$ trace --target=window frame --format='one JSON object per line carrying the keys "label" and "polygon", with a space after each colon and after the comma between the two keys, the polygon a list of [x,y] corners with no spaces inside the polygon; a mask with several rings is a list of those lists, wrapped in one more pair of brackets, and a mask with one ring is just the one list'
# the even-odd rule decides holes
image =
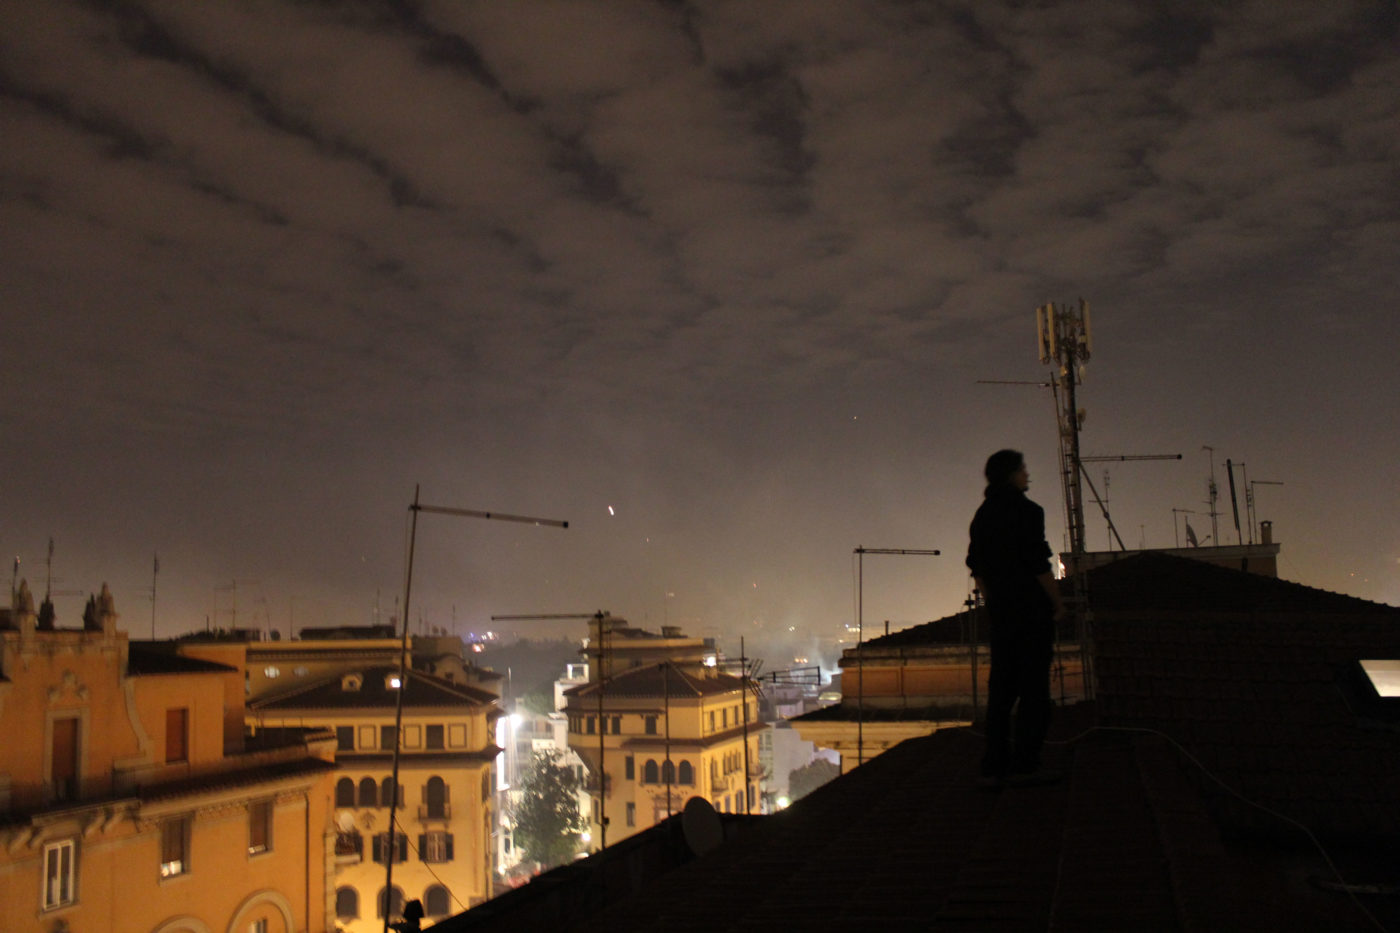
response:
{"label": "window frame", "polygon": [[[191,830],[192,818],[187,814],[164,819],[160,823],[160,846],[159,877],[162,882],[189,875],[192,871],[190,850],[192,834]],[[168,843],[172,841],[172,830],[178,834],[179,858],[166,858],[174,853],[168,848]]]}
{"label": "window frame", "polygon": [[[266,798],[249,802],[248,809],[248,829],[249,833],[247,853],[250,858],[268,854],[273,851],[273,828],[274,800]],[[259,829],[261,834],[261,845],[258,844]]]}
{"label": "window frame", "polygon": [[[78,846],[76,837],[47,842],[44,846],[41,862],[41,909],[45,912],[60,910],[78,904]],[[53,897],[52,883],[56,874],[60,883],[60,891],[57,897]],[[51,870],[54,857],[59,859],[56,873]],[[63,854],[66,850],[66,866],[63,862]]]}

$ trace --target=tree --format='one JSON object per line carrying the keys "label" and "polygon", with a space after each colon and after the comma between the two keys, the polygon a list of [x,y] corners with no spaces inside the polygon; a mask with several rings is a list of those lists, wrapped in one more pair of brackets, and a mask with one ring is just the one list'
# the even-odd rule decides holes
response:
{"label": "tree", "polygon": [[789,779],[789,791],[791,800],[795,801],[807,795],[819,787],[840,775],[840,767],[819,756],[806,765],[790,772]]}
{"label": "tree", "polygon": [[535,753],[521,784],[521,797],[514,807],[514,841],[527,859],[547,868],[569,862],[581,848],[581,831],[583,826],[576,798],[581,783],[573,770],[561,762],[557,751]]}

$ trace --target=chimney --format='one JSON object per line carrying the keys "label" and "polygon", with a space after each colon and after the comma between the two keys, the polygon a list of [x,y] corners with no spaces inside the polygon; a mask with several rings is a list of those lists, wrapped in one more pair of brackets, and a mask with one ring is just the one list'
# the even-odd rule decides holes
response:
{"label": "chimney", "polygon": [[1270,546],[1273,542],[1272,529],[1272,522],[1268,520],[1264,520],[1260,522],[1260,528],[1261,544]]}

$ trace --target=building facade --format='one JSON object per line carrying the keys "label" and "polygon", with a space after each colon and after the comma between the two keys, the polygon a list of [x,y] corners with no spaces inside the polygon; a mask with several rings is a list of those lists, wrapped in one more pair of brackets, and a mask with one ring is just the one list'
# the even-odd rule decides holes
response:
{"label": "building facade", "polygon": [[572,688],[565,693],[569,746],[587,763],[591,798],[590,831],[593,840],[603,840],[601,820],[606,819],[606,841],[611,844],[646,829],[680,811],[689,797],[701,796],[722,813],[758,813],[760,804],[759,736],[766,727],[759,721],[751,685],[743,679],[706,666],[663,663],[625,670],[610,678]]}
{"label": "building facade", "polygon": [[111,931],[115,933],[286,933],[329,930],[330,860],[333,843],[329,811],[333,774],[333,738],[325,732],[283,731],[244,740],[242,648],[234,644],[187,652],[180,647],[133,644],[116,628],[117,616],[108,589],[90,600],[80,629],[57,628],[50,604],[36,614],[28,588],[21,583],[7,613],[0,613],[0,836],[0,916],[6,931]]}
{"label": "building facade", "polygon": [[[334,920],[347,933],[371,933],[382,929],[385,910],[396,920],[407,900],[420,899],[429,920],[464,911],[492,896],[495,872],[494,841],[495,761],[501,750],[495,743],[495,722],[501,711],[495,694],[410,669],[402,693],[402,722],[396,733],[401,673],[396,665],[381,664],[347,671],[307,683],[297,689],[249,702],[248,722],[254,731],[293,726],[329,729],[336,737],[333,819],[336,832],[334,847]],[[400,744],[397,796],[393,776],[396,736]],[[389,829],[392,804],[394,829]]]}

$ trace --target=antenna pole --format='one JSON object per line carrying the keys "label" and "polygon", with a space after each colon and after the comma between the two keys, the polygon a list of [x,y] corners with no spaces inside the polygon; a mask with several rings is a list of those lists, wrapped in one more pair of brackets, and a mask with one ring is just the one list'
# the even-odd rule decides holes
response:
{"label": "antenna pole", "polygon": [[1091,357],[1091,336],[1088,304],[1080,298],[1078,306],[1047,304],[1036,309],[1039,350],[1041,363],[1057,365],[1059,370],[1057,393],[1062,479],[1067,516],[1071,559],[1077,569],[1086,550],[1084,517],[1080,479],[1082,469],[1079,435],[1083,419],[1077,405],[1077,389],[1082,377],[1082,364]]}

